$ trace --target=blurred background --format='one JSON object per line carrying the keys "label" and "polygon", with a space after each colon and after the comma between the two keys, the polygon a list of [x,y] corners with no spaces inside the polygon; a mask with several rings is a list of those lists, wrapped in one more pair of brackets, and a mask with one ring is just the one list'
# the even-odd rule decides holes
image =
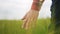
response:
{"label": "blurred background", "polygon": [[[45,0],[45,2],[44,2],[40,11],[39,15],[38,19],[39,18],[36,23],[36,27],[34,28],[35,27],[32,28],[31,26],[31,29],[27,30],[21,28],[23,22],[19,19],[23,18],[24,15],[30,10],[33,0],[0,0],[0,34],[48,34],[48,26],[49,26],[51,22],[50,23],[51,14],[50,10],[51,4],[52,3],[51,0]],[[49,34],[52,34],[54,32],[49,32]],[[53,30],[52,28],[51,30]],[[43,19],[40,19],[41,18]],[[44,19],[45,18],[47,19]],[[35,26],[35,25],[34,24],[34,26]]]}
{"label": "blurred background", "polygon": [[[11,20],[16,19],[14,20],[19,19],[20,19],[30,10],[33,0],[0,0],[0,19],[7,19]],[[51,0],[45,0],[45,1],[40,11],[39,18],[45,18],[49,17],[50,19],[51,15],[50,8],[51,4]]]}

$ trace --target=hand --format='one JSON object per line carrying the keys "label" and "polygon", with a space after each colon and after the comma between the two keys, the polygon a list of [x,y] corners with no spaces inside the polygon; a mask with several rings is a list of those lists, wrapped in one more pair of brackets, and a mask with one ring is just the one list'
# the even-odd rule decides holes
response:
{"label": "hand", "polygon": [[35,10],[31,10],[22,18],[23,22],[22,28],[26,29],[30,29],[28,28],[32,25],[31,24],[35,23],[38,17],[39,13],[40,12]]}

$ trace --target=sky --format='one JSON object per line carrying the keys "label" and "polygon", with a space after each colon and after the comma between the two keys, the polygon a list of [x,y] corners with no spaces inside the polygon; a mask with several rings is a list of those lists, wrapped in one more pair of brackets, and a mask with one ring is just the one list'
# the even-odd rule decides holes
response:
{"label": "sky", "polygon": [[[33,0],[0,0],[0,19],[20,19],[30,10]],[[51,0],[45,0],[39,13],[39,17],[37,18],[44,18],[51,17],[50,6],[51,8]]]}

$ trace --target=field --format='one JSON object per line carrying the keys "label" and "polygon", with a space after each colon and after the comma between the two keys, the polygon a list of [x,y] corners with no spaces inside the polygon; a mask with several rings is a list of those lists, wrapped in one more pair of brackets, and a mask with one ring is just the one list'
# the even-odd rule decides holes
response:
{"label": "field", "polygon": [[30,29],[31,30],[26,30],[21,28],[22,22],[21,20],[0,20],[0,34],[48,34],[48,27],[50,23],[50,18],[46,18],[48,19],[38,19],[37,23],[36,28]]}

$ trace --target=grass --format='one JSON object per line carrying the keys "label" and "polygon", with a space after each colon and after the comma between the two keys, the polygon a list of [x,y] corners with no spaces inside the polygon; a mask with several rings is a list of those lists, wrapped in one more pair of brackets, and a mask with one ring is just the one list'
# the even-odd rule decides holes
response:
{"label": "grass", "polygon": [[37,23],[36,28],[31,29],[27,31],[26,30],[21,28],[22,22],[21,20],[0,20],[0,34],[48,34],[48,27],[50,23],[50,18],[46,19],[38,19]]}

